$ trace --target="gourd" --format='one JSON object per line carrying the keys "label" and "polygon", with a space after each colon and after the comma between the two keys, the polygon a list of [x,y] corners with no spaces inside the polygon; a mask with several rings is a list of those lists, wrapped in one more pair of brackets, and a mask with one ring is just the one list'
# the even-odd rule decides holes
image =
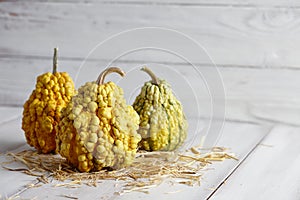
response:
{"label": "gourd", "polygon": [[182,145],[187,136],[188,124],[184,114],[182,106],[173,93],[170,85],[164,80],[157,78],[153,72],[148,67],[143,67],[141,70],[145,72],[150,76],[152,80],[144,83],[140,93],[136,98],[133,104],[134,109],[136,110],[140,117],[140,121],[138,133],[141,135],[142,139],[139,145],[141,149],[149,151],[155,151],[159,150],[164,151],[171,151],[176,149]]}
{"label": "gourd", "polygon": [[34,147],[39,151],[43,153],[47,153],[54,152],[56,148],[56,143],[55,138],[57,133],[55,129],[56,124],[60,121],[60,113],[62,109],[66,106],[75,92],[74,84],[70,76],[65,72],[57,72],[57,53],[58,49],[56,47],[54,50],[53,65],[53,69],[52,73],[48,72],[41,75],[37,77],[36,85],[29,98],[25,103],[24,106],[22,122],[22,129],[24,130],[26,138],[28,144]]}
{"label": "gourd", "polygon": [[62,112],[62,118],[57,127],[58,134],[56,139],[57,143],[57,152],[67,159],[68,162],[82,172],[97,171],[104,168],[117,169],[130,165],[135,157],[138,145],[141,138],[137,131],[139,124],[139,117],[131,105],[127,105],[123,95],[123,90],[113,82],[104,83],[104,79],[106,75],[115,72],[123,76],[126,74],[119,68],[113,67],[105,70],[100,74],[96,82],[88,82],[78,89],[78,94],[72,98],[67,107]]}

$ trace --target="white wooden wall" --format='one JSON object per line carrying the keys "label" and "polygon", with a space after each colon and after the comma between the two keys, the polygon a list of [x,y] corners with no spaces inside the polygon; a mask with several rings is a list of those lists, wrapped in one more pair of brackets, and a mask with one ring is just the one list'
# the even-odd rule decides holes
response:
{"label": "white wooden wall", "polygon": [[[39,0],[23,1],[0,1],[0,106],[21,106],[27,98],[34,86],[37,75],[50,70],[53,47],[59,46],[60,50],[60,70],[69,72],[71,76],[75,77],[79,66],[92,48],[97,44],[112,35],[128,29],[153,26],[173,29],[188,35],[204,46],[213,60],[217,65],[223,78],[226,91],[226,116],[228,120],[256,122],[260,120],[277,121],[292,124],[300,124],[300,25],[300,2],[289,0],[197,0],[161,0],[149,1],[143,0],[125,1],[68,0],[56,1]],[[120,65],[131,66],[149,62],[162,62],[170,66],[176,66],[183,74],[187,66],[179,60],[173,60],[163,55],[157,56],[154,60],[146,54],[136,56],[129,56],[119,62]],[[83,82],[96,79],[95,73],[99,72],[99,66],[107,64],[112,55],[106,54],[99,57],[91,57],[88,61],[90,68],[81,75]],[[190,55],[196,60],[198,65],[209,70],[213,66],[191,52]],[[193,74],[186,73],[187,78],[193,79]]]}

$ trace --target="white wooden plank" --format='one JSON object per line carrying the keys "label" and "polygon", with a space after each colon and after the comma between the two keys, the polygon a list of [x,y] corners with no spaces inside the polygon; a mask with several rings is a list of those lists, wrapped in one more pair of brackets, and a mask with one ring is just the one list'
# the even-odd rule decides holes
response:
{"label": "white wooden plank", "polygon": [[[256,0],[150,0],[152,1],[146,0],[109,0],[111,1],[103,0],[64,0],[62,1],[57,1],[55,2],[68,3],[88,3],[111,4],[129,4],[138,5],[140,4],[153,6],[160,5],[165,5],[170,6],[168,5],[183,6],[204,6],[209,7],[207,6],[220,7],[232,6],[243,7],[265,6],[274,7],[286,7],[299,6],[299,2],[295,1],[273,0],[266,0],[262,1]],[[56,1],[50,0],[30,0],[30,2],[52,3]],[[13,0],[16,1],[22,1],[20,0]],[[3,0],[6,1],[11,1],[9,0]]]}
{"label": "white wooden plank", "polygon": [[[37,177],[29,176],[21,172],[15,171],[10,171],[2,168],[2,166],[11,168],[12,169],[24,169],[24,167],[22,164],[15,162],[12,164],[5,164],[5,162],[7,162],[12,161],[4,154],[0,154],[0,165],[1,163],[0,172],[0,178],[1,176],[0,183],[0,188],[1,186],[0,195],[0,199],[7,199],[13,194],[15,194],[23,190],[24,190],[25,186],[29,184],[35,184],[37,183],[36,178]],[[30,148],[26,145],[24,145],[19,148],[13,150],[16,152],[19,152],[25,149],[26,149]],[[8,138],[11,140],[14,140],[13,136],[12,136]],[[3,139],[2,135],[1,137],[0,136],[1,140]],[[1,130],[2,132],[2,127]]]}
{"label": "white wooden plank", "polygon": [[24,133],[22,129],[21,128],[21,117],[18,117],[17,119],[10,121],[0,125],[0,152],[2,153],[6,153],[7,151],[11,151],[18,148],[23,145],[26,144],[26,141]]}
{"label": "white wooden plank", "polygon": [[[23,132],[21,129],[21,125],[20,116],[23,108],[5,107],[0,107],[1,116],[0,131],[0,178],[1,176],[0,183],[0,199],[7,199],[10,195],[22,190],[25,185],[31,183],[36,183],[35,178],[24,174],[24,173],[6,170],[2,168],[2,165],[7,166],[3,163],[11,160],[6,157],[5,153],[14,151],[14,150],[18,152],[24,149],[28,149],[30,147],[26,143],[25,137]],[[14,169],[25,167],[20,164],[15,163],[12,165],[8,166]]]}
{"label": "white wooden plank", "polygon": [[18,107],[1,107],[0,105],[0,125],[7,122],[11,121],[11,120],[15,119],[21,115],[22,115],[22,108]]}
{"label": "white wooden plank", "polygon": [[300,188],[299,184],[300,180],[299,170],[300,166],[300,146],[299,141],[300,139],[299,128],[284,126],[276,126],[270,133],[247,159],[216,193],[211,199],[246,199],[285,199],[296,200],[300,199]]}
{"label": "white wooden plank", "polygon": [[259,105],[255,105],[255,103],[248,111],[252,114],[251,115],[258,119],[266,120],[272,122],[278,123],[279,122],[288,124],[293,125],[300,125],[300,109],[299,105],[294,104],[283,104],[278,102],[276,103],[267,103]]}
{"label": "white wooden plank", "polygon": [[[6,2],[0,4],[0,31],[2,40],[0,47],[1,56],[8,57],[12,55],[24,55],[49,56],[53,47],[58,46],[65,50],[62,56],[73,58],[84,58],[93,47],[111,35],[132,28],[150,26],[164,27],[180,31],[192,37],[207,49],[210,55],[217,64],[262,67],[299,67],[300,59],[297,53],[300,45],[299,32],[299,8],[262,8],[258,7],[248,8],[230,7],[172,6],[152,6],[146,5],[81,3],[83,4],[55,3],[48,4],[18,2],[14,3]],[[118,50],[122,50],[130,45],[137,45],[142,38],[137,36],[136,41],[129,41],[120,47],[111,48],[99,55],[92,55],[96,58],[113,58]],[[189,56],[201,63],[206,62],[205,56],[193,51],[188,43],[183,43],[178,51],[188,52]],[[175,47],[177,43],[168,41],[168,37],[163,35],[159,36],[149,34],[143,38],[152,39],[158,43],[168,42],[170,47]],[[131,59],[142,61],[152,60],[150,55],[145,54],[140,56],[132,56]],[[169,58],[161,55],[155,59],[161,61],[165,61]]]}
{"label": "white wooden plank", "polygon": [[[293,124],[299,124],[300,122],[296,120],[299,116],[300,89],[300,71],[296,70],[283,70],[263,69],[249,68],[245,69],[235,68],[224,68],[220,67],[219,70],[223,78],[226,95],[226,118],[232,120],[258,121],[265,119]],[[202,66],[198,68],[208,76],[203,78],[187,65],[166,63],[157,73],[167,79],[173,86],[173,90],[183,103],[186,112],[189,117],[207,117],[210,113],[210,102],[211,98],[203,81],[205,79],[213,79],[215,76],[212,66]],[[4,59],[3,57],[0,61],[1,68],[0,69],[0,103],[3,105],[13,105],[22,106],[31,93],[35,85],[36,80],[36,76],[50,70],[51,66],[51,59],[38,60],[16,59]],[[81,61],[72,61],[62,59],[59,63],[59,70],[64,71],[68,71],[70,75],[74,80],[77,88],[85,82],[95,80],[100,72],[108,63],[108,61],[89,61],[84,64],[75,80]],[[148,77],[141,72],[131,72],[136,67],[141,66],[144,62],[118,62],[114,63],[128,72],[124,79],[120,80],[113,76],[109,76],[108,80],[117,80],[122,88],[124,88],[126,98],[131,104],[138,89]],[[194,107],[199,104],[199,113]],[[169,70],[170,73],[164,73],[165,69]],[[199,101],[195,101],[195,94]],[[189,87],[194,89],[194,94]],[[172,70],[177,70],[177,74]],[[155,64],[149,65],[155,67]]]}
{"label": "white wooden plank", "polygon": [[[295,1],[273,0],[262,0],[264,1],[256,0],[185,0],[160,0],[162,1],[156,0],[136,0],[132,1],[122,0],[117,0],[115,1],[102,1],[105,3],[116,3],[121,4],[119,3],[130,4],[138,4],[159,5],[167,5],[188,6],[201,6],[210,7],[208,6],[215,7],[227,7],[225,6],[237,7],[241,8],[242,7],[294,7],[299,6],[299,2]],[[88,2],[96,2],[92,0],[91,0]],[[78,0],[78,2],[83,2],[79,0]]]}
{"label": "white wooden plank", "polygon": [[[73,189],[61,187],[53,187],[59,182],[55,181],[51,183],[37,188],[31,188],[18,195],[22,198],[55,199],[64,199],[63,195],[72,196],[81,199],[87,199],[91,198],[96,199],[123,199],[121,200],[130,199],[182,199],[186,198],[191,199],[205,199],[214,191],[211,189],[217,187],[226,177],[239,163],[239,162],[232,160],[228,160],[222,163],[218,163],[211,166],[214,170],[205,171],[202,183],[200,187],[198,186],[190,187],[183,185],[172,185],[165,183],[157,187],[150,190],[150,194],[146,194],[134,192],[120,196],[113,194],[119,189],[115,187],[115,181],[104,181],[97,187],[89,187],[82,185],[78,188]],[[267,132],[268,128],[253,125],[238,123],[226,123],[223,134],[217,145],[230,147],[232,152],[236,153],[237,157],[241,160],[249,153],[264,136]],[[118,181],[119,186],[123,184]]]}

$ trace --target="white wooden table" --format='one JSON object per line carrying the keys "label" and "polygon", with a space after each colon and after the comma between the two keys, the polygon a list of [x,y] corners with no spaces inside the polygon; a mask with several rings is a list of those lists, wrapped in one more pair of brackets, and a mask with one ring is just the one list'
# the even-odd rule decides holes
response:
{"label": "white wooden table", "polygon": [[[83,185],[76,189],[72,189],[65,187],[53,187],[59,182],[55,180],[36,188],[27,188],[27,184],[39,184],[36,178],[19,172],[0,169],[0,181],[2,198],[11,197],[18,197],[22,199],[68,199],[63,195],[74,197],[81,199],[149,199],[180,199],[184,198],[195,199],[299,199],[299,192],[300,188],[299,183],[300,177],[298,171],[300,164],[299,128],[289,126],[279,125],[272,128],[256,124],[251,124],[236,122],[227,122],[224,129],[222,136],[218,143],[218,146],[230,147],[232,152],[239,158],[239,161],[229,160],[209,166],[214,170],[209,170],[204,173],[200,186],[171,185],[163,184],[150,190],[149,194],[137,192],[133,192],[120,196],[114,194],[115,190],[114,181],[104,181],[96,187],[92,187]],[[2,107],[0,127],[1,134],[0,141],[0,150],[2,153],[21,150],[30,148],[26,143],[23,132],[20,129],[20,115],[22,109]],[[5,161],[6,156],[2,154],[0,157],[0,161]]]}
{"label": "white wooden table", "polygon": [[[105,182],[96,188],[83,186],[77,189],[55,188],[56,181],[35,188],[25,189],[26,184],[39,184],[35,178],[19,172],[6,171],[0,167],[0,199],[18,195],[20,199],[67,199],[62,195],[71,195],[80,199],[204,199],[300,199],[300,133],[300,59],[299,55],[300,49],[300,2],[280,0],[162,0],[138,0],[134,1],[120,0],[105,1],[87,0],[71,0],[53,1],[35,0],[27,1],[0,1],[0,162],[5,161],[5,152],[28,149],[21,126],[22,105],[34,87],[36,75],[50,71],[53,47],[59,47],[59,69],[67,72],[74,78],[78,72],[79,67],[91,50],[98,44],[113,35],[129,29],[147,27],[159,27],[176,30],[189,36],[202,45],[206,50],[213,62],[207,62],[207,56],[191,50],[188,43],[180,43],[180,49],[204,72],[211,72],[216,64],[222,77],[226,93],[226,121],[222,136],[216,145],[230,147],[240,161],[228,160],[213,165],[214,170],[209,170],[205,173],[200,187],[174,186],[162,185],[153,189],[147,194],[133,192],[122,196],[114,196],[113,182]],[[190,91],[180,86],[174,88],[186,107],[189,120],[207,119],[210,113],[207,107],[210,99],[199,79],[192,71],[186,69],[191,66],[178,57],[156,51],[137,51],[117,59],[117,64],[126,69],[146,63],[161,63],[177,71],[197,89],[201,111],[200,117],[195,113]],[[137,37],[135,42],[129,40],[118,48],[106,47],[106,51],[91,55],[86,61],[76,82],[77,89],[83,82],[94,80],[103,67],[116,57],[116,52],[124,47],[138,44],[143,38]],[[169,37],[164,36],[162,41],[160,37],[153,38],[154,44],[167,43]],[[177,42],[170,42],[170,48],[176,47]],[[131,85],[136,79],[131,79]]]}

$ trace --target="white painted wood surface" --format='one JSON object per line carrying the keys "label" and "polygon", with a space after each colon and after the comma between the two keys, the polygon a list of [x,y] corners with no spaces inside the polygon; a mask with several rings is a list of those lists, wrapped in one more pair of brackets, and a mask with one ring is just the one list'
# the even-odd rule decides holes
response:
{"label": "white painted wood surface", "polygon": [[284,126],[280,125],[275,127],[270,133],[252,153],[245,162],[242,163],[233,175],[228,178],[225,183],[213,196],[212,200],[235,199],[255,199],[259,200],[268,199],[281,199],[298,200],[300,197],[300,176],[299,172],[300,162],[300,139],[299,128]]}
{"label": "white painted wood surface", "polygon": [[[20,151],[24,148],[24,144],[25,138],[23,133],[21,129],[21,124],[20,117],[22,113],[22,108],[12,108],[0,107],[0,167],[0,175],[1,179],[0,184],[0,199],[5,199],[11,196],[12,193],[16,193],[17,191],[21,191],[25,185],[31,182],[35,182],[36,177],[31,177],[20,172],[15,172],[2,169],[2,163],[7,161],[5,153],[13,151]],[[26,144],[25,148],[29,148]],[[20,165],[15,167],[20,168]]]}
{"label": "white painted wood surface", "polygon": [[[40,184],[34,180],[37,178],[17,172],[11,172],[1,168],[0,171],[0,186],[1,190],[0,195],[9,197],[14,194],[14,196],[19,196],[23,199],[30,199],[34,198],[43,199],[65,199],[64,195],[76,196],[80,199],[98,198],[111,199],[161,199],[181,199],[185,197],[189,197],[189,199],[207,199],[213,192],[226,178],[246,157],[256,146],[269,131],[269,127],[244,123],[227,123],[224,128],[223,133],[217,144],[218,146],[231,147],[230,151],[234,152],[239,161],[231,160],[227,160],[222,163],[216,163],[210,166],[213,170],[205,171],[201,184],[201,186],[190,187],[183,185],[172,185],[165,183],[156,188],[151,189],[149,194],[136,193],[134,192],[122,196],[114,195],[116,190],[114,181],[104,181],[97,187],[80,186],[79,188],[73,189],[62,187],[53,187],[60,182],[54,181],[36,188],[25,189],[26,184]],[[18,118],[9,123],[0,125],[0,152],[14,151],[15,152],[31,148],[26,143],[23,132],[20,128],[21,121]],[[9,166],[12,168],[25,168],[20,164]],[[2,109],[3,113],[10,113],[11,108]],[[5,155],[0,155],[0,162],[5,161]],[[17,183],[15,184],[7,184],[13,180]],[[172,194],[172,192],[182,190],[181,192]]]}
{"label": "white painted wood surface", "polygon": [[[299,70],[300,62],[298,54],[300,43],[299,36],[299,3],[295,1],[284,1],[280,0],[272,1],[240,1],[236,0],[218,1],[209,1],[205,0],[195,1],[168,0],[149,2],[145,0],[131,1],[84,1],[78,0],[66,1],[40,1],[36,0],[29,3],[21,1],[12,2],[6,1],[0,3],[0,33],[1,37],[0,48],[0,94],[0,105],[13,106],[22,106],[34,86],[36,75],[49,70],[53,47],[60,46],[61,70],[69,72],[73,78],[82,62],[88,54],[98,43],[119,32],[137,27],[154,26],[173,29],[181,32],[193,38],[205,48],[214,62],[218,65],[225,84],[227,104],[226,114],[228,119],[233,120],[257,122],[262,120],[271,122],[278,121],[290,124],[299,124],[299,103],[300,95]],[[130,67],[134,65],[153,62],[164,63],[185,73],[186,66],[181,59],[164,53],[144,51],[123,57],[119,63]],[[98,73],[97,67],[106,65],[116,52],[112,47],[106,51],[93,54],[89,58],[89,70],[82,73],[80,83],[94,79],[94,72]],[[208,62],[207,56],[190,50],[188,54],[201,67],[210,68],[213,64]],[[192,81],[200,81],[191,74],[186,74],[186,78]],[[182,49],[190,49],[189,45],[182,43]]]}
{"label": "white painted wood surface", "polygon": [[[300,70],[256,69],[249,68],[245,69],[225,67],[227,68],[218,68],[222,76],[226,93],[226,118],[230,120],[238,120],[256,122],[262,120],[276,121],[299,125],[300,101]],[[35,85],[37,75],[47,72],[51,67],[51,59],[39,60],[17,59],[7,59],[0,59],[0,76],[7,77],[17,77],[13,79],[8,78],[0,79],[1,85],[1,91],[0,102],[4,105],[10,105],[21,106],[29,96]],[[209,106],[210,98],[208,93],[199,76],[189,69],[189,65],[179,65],[165,64],[172,67],[181,73],[183,78],[186,78],[202,100],[200,103],[201,116],[209,116]],[[77,88],[85,82],[97,79],[97,74],[103,69],[104,61],[90,61],[85,64],[80,73],[79,80],[75,80]],[[78,61],[63,60],[59,62],[60,71],[67,71],[74,78],[82,61]],[[189,90],[185,90],[179,87],[172,88],[180,97],[183,103],[189,105],[191,101],[192,92]],[[131,94],[135,86],[141,86],[143,80],[137,82],[135,77],[131,79],[127,78],[121,82],[122,87],[130,88],[126,92]],[[117,64],[125,70],[141,65],[133,62],[120,62]],[[197,117],[193,107],[187,106],[185,107],[187,114],[191,117]],[[210,73],[210,66],[202,66],[201,69]],[[177,80],[171,77],[170,81],[175,84]],[[144,80],[148,80],[147,76],[143,76]]]}
{"label": "white painted wood surface", "polygon": [[[172,186],[165,184],[151,190],[150,194],[134,193],[127,194],[123,196],[117,196],[113,195],[114,187],[114,182],[109,181],[105,181],[97,187],[90,187],[84,186],[74,189],[60,188],[54,187],[57,181],[51,183],[37,188],[24,189],[27,184],[39,184],[35,180],[35,178],[19,172],[11,172],[0,168],[1,181],[0,179],[1,191],[0,195],[4,198],[14,194],[26,199],[36,198],[41,199],[65,199],[64,195],[68,195],[82,199],[92,198],[117,199],[130,199],[134,198],[147,199],[159,198],[170,199],[181,199],[184,197],[191,199],[269,199],[299,199],[300,195],[299,190],[299,181],[298,170],[300,166],[299,157],[300,153],[299,138],[299,128],[283,125],[276,126],[269,134],[269,127],[234,122],[236,123],[226,123],[223,134],[217,145],[231,147],[231,151],[235,152],[240,161],[228,160],[223,163],[218,163],[213,165],[214,170],[205,171],[201,187]],[[8,116],[13,112],[13,116],[19,116],[9,122],[1,123],[7,119],[1,118],[0,126],[0,152],[14,151],[17,152],[23,149],[29,149],[28,145],[25,145],[25,140],[22,130],[20,130],[20,115],[22,109],[1,108],[2,114]],[[2,153],[0,157],[1,162],[5,161],[5,157]],[[180,190],[180,193],[166,194],[166,193]],[[21,168],[23,165],[16,165],[15,168]],[[15,184],[6,184],[13,181]],[[268,133],[264,140],[263,138]]]}
{"label": "white painted wood surface", "polygon": [[[24,147],[24,139],[19,135],[20,133],[19,131],[15,131],[13,134],[7,135],[2,134],[5,129],[3,129],[1,125],[1,130],[1,140],[10,141],[9,144],[13,143],[11,141],[16,141],[16,139],[19,143],[21,141],[18,139],[22,139],[20,144],[18,148],[15,144],[15,146],[10,146],[9,148],[5,148],[5,146],[3,146],[3,141],[1,144],[1,148],[0,161],[1,165],[0,174],[1,179],[0,184],[0,199],[7,199],[13,195],[11,194],[15,194],[20,192],[24,190],[28,184],[37,184],[36,177],[32,176],[29,176],[21,172],[15,171],[10,171],[2,168],[3,163],[9,161],[5,155],[4,153],[9,152],[19,152],[25,149],[26,149],[30,148],[26,145]],[[15,163],[13,167],[15,167],[15,169],[19,169],[24,167],[23,165]],[[13,132],[12,128],[10,131]],[[14,126],[9,126],[12,127]]]}
{"label": "white painted wood surface", "polygon": [[[295,7],[280,8],[248,7],[230,7],[231,3],[216,7],[203,5],[187,6],[174,6],[166,4],[155,6],[148,4],[95,3],[91,2],[65,3],[59,2],[42,3],[38,2],[27,3],[21,2],[7,2],[1,3],[1,25],[0,30],[2,39],[0,48],[2,56],[6,57],[13,56],[49,56],[53,47],[59,45],[64,51],[63,57],[83,59],[94,46],[108,37],[121,31],[138,27],[155,26],[175,29],[189,35],[204,46],[217,64],[259,67],[285,67],[298,68],[300,61],[297,52],[300,41],[298,37],[299,31],[299,9]],[[189,52],[191,56],[197,57],[198,62],[203,63],[203,58],[193,52]],[[147,56],[131,58],[131,59],[143,61],[148,60]],[[110,58],[112,54],[106,54],[105,58]],[[163,56],[156,59],[166,61]],[[289,6],[290,4],[281,2]]]}
{"label": "white painted wood surface", "polygon": [[24,145],[24,141],[25,137],[21,130],[21,122],[22,108],[18,107],[8,107],[10,108],[4,107],[0,107],[0,125],[1,129],[0,134],[1,139],[0,140],[0,153],[6,153],[7,151],[11,151],[18,148],[19,147]]}
{"label": "white painted wood surface", "polygon": [[19,118],[22,113],[22,108],[18,107],[13,107],[9,108],[9,112],[6,111],[8,111],[7,107],[0,107],[0,124],[3,124],[11,121],[17,118]]}

